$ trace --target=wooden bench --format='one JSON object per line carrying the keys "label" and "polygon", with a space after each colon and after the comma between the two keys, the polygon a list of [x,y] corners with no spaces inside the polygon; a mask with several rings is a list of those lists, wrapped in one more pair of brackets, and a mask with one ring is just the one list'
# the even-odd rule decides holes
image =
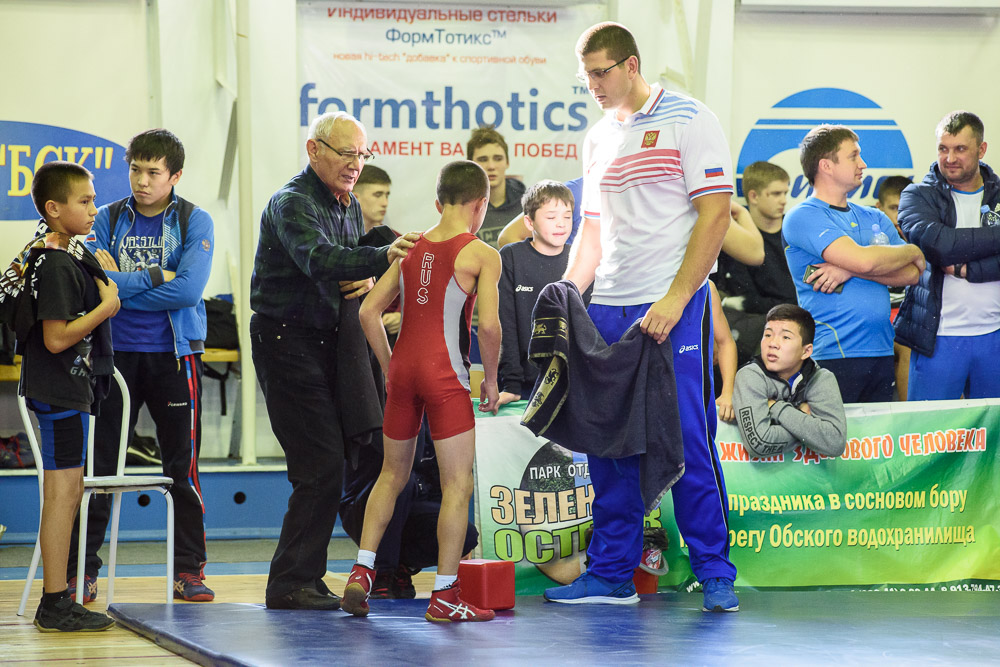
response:
{"label": "wooden bench", "polygon": [[[232,349],[212,348],[206,348],[202,356],[202,361],[206,363],[235,363],[239,361],[239,350]],[[19,380],[20,374],[20,357],[17,357],[14,364],[10,365],[6,364],[0,365],[0,382],[12,381],[15,382]]]}

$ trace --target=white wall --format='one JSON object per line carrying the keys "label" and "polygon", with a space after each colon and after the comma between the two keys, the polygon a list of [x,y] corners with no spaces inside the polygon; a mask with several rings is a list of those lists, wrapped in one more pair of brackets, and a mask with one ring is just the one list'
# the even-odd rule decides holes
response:
{"label": "white wall", "polygon": [[[996,16],[821,14],[802,14],[740,11],[736,15],[731,149],[736,158],[743,141],[759,119],[778,115],[770,107],[790,94],[810,88],[831,87],[848,89],[874,100],[883,109],[867,112],[829,110],[829,117],[840,115],[894,120],[908,143],[914,164],[905,174],[921,179],[936,156],[935,125],[947,112],[962,108],[978,113],[985,123],[987,141],[1000,130],[1000,92],[994,84],[996,63],[1000,62],[1000,32]],[[795,177],[801,173],[795,150],[775,159]],[[895,170],[869,169],[874,175]],[[865,141],[861,141],[862,157],[866,157]],[[871,192],[863,203],[873,203]],[[988,151],[986,161],[995,156]],[[868,159],[874,157],[869,146]]]}

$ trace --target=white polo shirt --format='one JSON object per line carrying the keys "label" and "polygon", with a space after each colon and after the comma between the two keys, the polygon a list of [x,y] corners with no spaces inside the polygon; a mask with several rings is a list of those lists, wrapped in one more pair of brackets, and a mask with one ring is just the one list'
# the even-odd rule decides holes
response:
{"label": "white polo shirt", "polygon": [[652,84],[649,98],[641,109],[620,123],[611,110],[589,130],[583,147],[584,173],[582,207],[583,217],[600,219],[602,258],[596,271],[592,303],[607,305],[634,305],[655,302],[665,295],[681,265],[697,215],[691,201],[701,195],[720,192],[733,193],[732,163],[729,148],[716,116],[701,102],[681,94],[665,91],[657,84]]}

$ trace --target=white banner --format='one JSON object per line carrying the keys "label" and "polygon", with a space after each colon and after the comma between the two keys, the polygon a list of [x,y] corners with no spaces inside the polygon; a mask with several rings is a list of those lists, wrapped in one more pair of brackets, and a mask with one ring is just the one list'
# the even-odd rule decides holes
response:
{"label": "white banner", "polygon": [[386,170],[394,183],[386,222],[399,231],[422,230],[436,222],[434,187],[438,171],[446,162],[465,158],[465,147],[474,127],[494,124],[508,144],[510,167],[507,173],[530,185],[543,178],[566,180],[582,175],[579,148],[587,128],[599,117],[599,110],[574,76],[579,67],[572,48],[582,31],[605,18],[605,8],[595,5],[509,8],[477,5],[416,5],[412,4],[300,2],[298,19],[300,114],[303,144],[310,121],[321,112],[344,110],[359,118],[367,128],[370,148],[377,156],[374,164]]}

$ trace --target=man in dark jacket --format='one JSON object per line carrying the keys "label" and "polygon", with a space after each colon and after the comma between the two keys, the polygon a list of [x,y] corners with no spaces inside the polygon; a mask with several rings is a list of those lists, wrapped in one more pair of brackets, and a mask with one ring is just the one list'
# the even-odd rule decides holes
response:
{"label": "man in dark jacket", "polygon": [[938,159],[920,184],[909,185],[902,193],[899,206],[899,222],[909,241],[922,249],[928,263],[917,284],[909,288],[895,323],[897,342],[912,348],[908,392],[908,400],[1000,397],[1000,376],[994,370],[1000,352],[1000,179],[982,160],[986,151],[983,122],[973,113],[957,110],[945,116],[936,128]]}

